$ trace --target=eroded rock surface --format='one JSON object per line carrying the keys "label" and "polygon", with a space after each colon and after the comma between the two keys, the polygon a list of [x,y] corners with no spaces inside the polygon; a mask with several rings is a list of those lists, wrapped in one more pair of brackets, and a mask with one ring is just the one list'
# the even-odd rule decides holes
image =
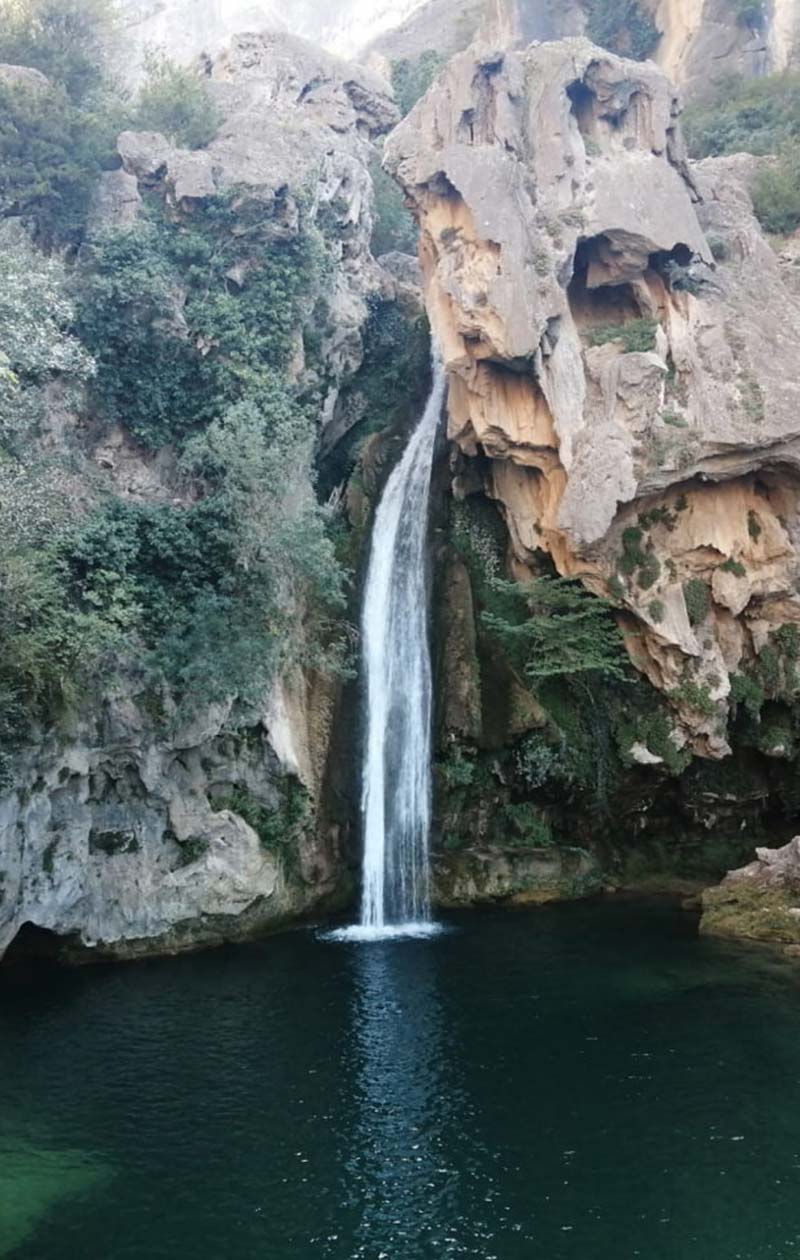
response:
{"label": "eroded rock surface", "polygon": [[677,741],[711,758],[726,755],[725,722],[730,681],[776,635],[792,642],[800,617],[796,588],[800,431],[800,305],[783,284],[778,260],[763,239],[732,159],[708,160],[690,169],[682,145],[677,94],[653,65],[619,59],[578,38],[507,52],[480,45],[456,57],[386,144],[386,165],[404,186],[422,226],[421,252],[429,313],[450,373],[449,436],[457,448],[455,493],[482,492],[499,504],[506,520],[515,570],[522,577],[547,552],[559,571],[614,599],[636,666],[670,699]]}

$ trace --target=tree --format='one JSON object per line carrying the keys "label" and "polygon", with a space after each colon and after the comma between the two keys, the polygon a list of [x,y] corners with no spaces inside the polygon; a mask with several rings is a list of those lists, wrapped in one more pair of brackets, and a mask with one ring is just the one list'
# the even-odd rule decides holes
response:
{"label": "tree", "polygon": [[624,681],[628,676],[624,646],[609,605],[605,600],[591,595],[577,580],[559,578],[540,578],[528,583],[494,582],[495,588],[515,605],[516,619],[490,612],[483,613],[484,622],[506,649],[512,662],[531,679],[541,680],[564,675],[571,677],[593,673],[606,678]]}
{"label": "tree", "polygon": [[161,132],[176,144],[192,149],[202,148],[212,141],[220,125],[220,115],[211,97],[205,80],[191,70],[180,66],[163,55],[149,54],[146,63],[147,78],[140,92],[137,115],[137,125],[143,129]]}
{"label": "tree", "polygon": [[[48,259],[23,240],[0,250],[0,448],[14,449],[35,420],[41,405],[41,388],[55,373],[70,381],[83,381],[94,372],[93,360],[70,330],[74,319],[74,307],[66,292],[64,265],[55,258]],[[0,521],[9,529],[8,513],[19,498],[18,509],[23,511],[25,504],[4,480],[9,468],[4,463],[0,467],[3,492],[0,504]],[[31,500],[26,493],[25,502],[35,502],[36,496]]]}
{"label": "tree", "polygon": [[0,62],[31,67],[39,70],[54,84],[60,85],[74,104],[82,104],[99,88],[104,78],[109,48],[114,29],[114,11],[110,0],[0,0]]}

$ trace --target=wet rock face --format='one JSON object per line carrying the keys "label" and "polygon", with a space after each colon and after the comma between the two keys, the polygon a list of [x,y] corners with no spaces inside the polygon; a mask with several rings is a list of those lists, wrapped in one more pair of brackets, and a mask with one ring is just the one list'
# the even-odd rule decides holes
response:
{"label": "wet rock face", "polygon": [[543,904],[551,901],[574,900],[596,894],[602,890],[604,881],[602,871],[593,857],[582,849],[528,850],[471,848],[457,853],[439,855],[434,862],[433,877],[436,904],[447,907],[456,907],[505,902],[516,904]]}
{"label": "wet rock face", "polygon": [[796,947],[800,942],[800,837],[796,837],[779,849],[760,848],[756,850],[756,860],[744,867],[730,872],[717,887],[706,890],[702,898],[703,912],[700,926],[702,932],[713,935],[783,943]]}
{"label": "wet rock face", "polygon": [[680,135],[678,98],[654,65],[623,60],[576,38],[509,53],[478,45],[455,58],[386,144],[386,165],[405,188],[423,228],[421,252],[429,314],[450,372],[449,436],[460,451],[455,493],[482,492],[500,505],[507,524],[515,570],[522,577],[546,551],[562,574],[578,577],[616,602],[636,666],[672,700],[677,739],[704,756],[723,757],[729,682],[783,626],[800,624],[796,595],[800,392],[794,367],[800,354],[800,308],[783,283],[778,261],[762,237],[733,158],[688,165]]}

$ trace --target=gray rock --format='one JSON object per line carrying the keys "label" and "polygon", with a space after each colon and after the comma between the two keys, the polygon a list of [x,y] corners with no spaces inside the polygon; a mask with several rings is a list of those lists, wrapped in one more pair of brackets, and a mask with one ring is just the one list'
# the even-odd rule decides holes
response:
{"label": "gray rock", "polygon": [[136,176],[121,168],[101,173],[93,198],[87,224],[87,237],[92,240],[105,231],[129,227],[137,220],[142,204]]}

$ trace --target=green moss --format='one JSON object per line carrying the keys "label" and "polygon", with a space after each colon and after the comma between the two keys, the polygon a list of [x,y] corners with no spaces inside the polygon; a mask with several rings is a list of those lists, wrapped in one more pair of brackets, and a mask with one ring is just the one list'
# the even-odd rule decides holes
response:
{"label": "green moss", "polygon": [[703,914],[700,929],[707,934],[783,943],[800,943],[800,916],[790,913],[797,906],[797,894],[792,890],[771,886],[759,880],[736,880],[705,891],[703,895]]}
{"label": "green moss", "polygon": [[591,329],[587,334],[591,346],[601,346],[613,341],[621,341],[624,353],[652,351],[655,347],[656,335],[659,325],[656,320],[642,318],[623,324],[602,326]]}
{"label": "green moss", "polygon": [[711,593],[709,585],[703,579],[693,578],[685,582],[683,588],[684,600],[689,621],[692,626],[698,626],[707,618],[711,610]]}
{"label": "green moss", "polygon": [[705,684],[699,684],[692,680],[687,680],[678,687],[667,693],[676,704],[682,704],[707,717],[713,716],[717,710],[717,706],[711,695],[709,687]]}
{"label": "green moss", "polygon": [[103,854],[107,856],[115,856],[119,854],[133,854],[140,850],[140,841],[134,832],[129,830],[106,830],[102,831],[92,830],[89,839],[89,853],[94,854]]}
{"label": "green moss", "polygon": [[665,614],[665,608],[664,603],[660,600],[652,600],[648,606],[648,612],[651,619],[654,623],[658,624],[663,621]]}
{"label": "green moss", "polygon": [[57,834],[47,845],[43,852],[42,859],[42,870],[49,876],[53,875],[55,854],[57,850],[61,837]]}
{"label": "green moss", "polygon": [[207,855],[210,847],[209,841],[204,837],[190,837],[183,841],[179,842],[180,850],[180,867],[186,867],[192,865],[201,860]]}
{"label": "green moss", "polygon": [[689,423],[687,419],[679,413],[671,409],[664,409],[660,414],[662,421],[666,424],[676,428],[685,428],[689,427]]}
{"label": "green moss", "polygon": [[752,540],[757,542],[763,531],[757,514],[752,508],[748,512],[748,533]]}
{"label": "green moss", "polygon": [[746,576],[746,568],[741,562],[730,556],[720,567],[721,571],[731,573],[737,577],[742,578]]}
{"label": "green moss", "polygon": [[509,828],[506,837],[508,843],[531,848],[552,848],[556,843],[551,824],[534,806],[527,802],[516,804],[507,804],[504,808],[504,816]]}

